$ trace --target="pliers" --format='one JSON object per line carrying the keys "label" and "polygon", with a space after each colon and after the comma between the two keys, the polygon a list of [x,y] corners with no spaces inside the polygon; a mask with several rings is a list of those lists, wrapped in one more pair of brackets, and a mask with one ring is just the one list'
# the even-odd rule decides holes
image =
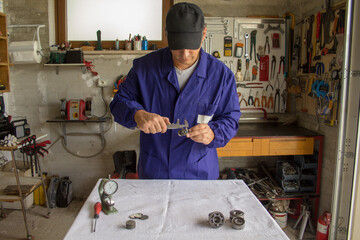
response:
{"label": "pliers", "polygon": [[273,54],[271,64],[271,73],[270,76],[271,74],[271,79],[275,78],[274,77],[276,66],[276,58]]}
{"label": "pliers", "polygon": [[267,101],[266,92],[264,89],[262,92],[262,96],[261,107],[263,108],[267,108]]}
{"label": "pliers", "polygon": [[268,47],[268,54],[270,54],[270,47],[269,42],[269,38],[270,37],[266,36],[266,41],[264,47],[264,52],[266,55],[266,47]]}
{"label": "pliers", "polygon": [[253,30],[251,33],[250,51],[250,60],[252,60],[252,51],[254,47],[254,55],[256,65],[257,63],[256,45],[256,38],[257,30]]}
{"label": "pliers", "polygon": [[269,97],[267,106],[269,109],[273,108],[274,103],[273,100],[273,95],[271,91],[270,96],[271,97]]}
{"label": "pliers", "polygon": [[248,106],[248,104],[246,100],[242,94],[240,92],[240,96],[242,96],[239,104],[241,107],[241,103],[244,101],[246,106]]}
{"label": "pliers", "polygon": [[324,64],[322,62],[318,62],[315,64],[316,70],[316,74],[317,76],[321,76],[324,72]]}
{"label": "pliers", "polygon": [[274,102],[274,107],[273,111],[275,114],[276,103],[278,103],[277,106],[278,104],[278,108],[277,110],[279,114],[280,106],[280,87],[279,78],[279,74],[277,74],[276,79],[274,85],[274,86],[276,90]]}
{"label": "pliers", "polygon": [[251,94],[251,89],[250,89],[248,101],[248,104],[249,106],[254,105],[254,100]]}
{"label": "pliers", "polygon": [[254,106],[256,107],[260,107],[260,101],[258,95],[259,94],[257,90],[255,97]]}
{"label": "pliers", "polygon": [[268,85],[266,87],[266,91],[268,91],[268,87],[271,87],[271,91],[275,90],[274,89],[270,82],[271,81],[268,81]]}
{"label": "pliers", "polygon": [[284,73],[285,59],[285,58],[286,57],[282,56],[281,55],[279,65],[279,69],[278,74],[280,74],[281,66],[282,64],[283,68],[283,73]]}

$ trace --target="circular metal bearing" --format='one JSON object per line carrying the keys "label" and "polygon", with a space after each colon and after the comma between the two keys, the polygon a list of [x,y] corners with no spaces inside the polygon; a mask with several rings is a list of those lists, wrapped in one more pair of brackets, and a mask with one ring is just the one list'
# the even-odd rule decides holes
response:
{"label": "circular metal bearing", "polygon": [[126,229],[134,229],[136,226],[136,222],[133,220],[129,220],[127,221],[126,222]]}
{"label": "circular metal bearing", "polygon": [[233,210],[231,211],[230,212],[230,220],[231,222],[234,217],[244,218],[244,212],[239,210]]}
{"label": "circular metal bearing", "polygon": [[221,227],[224,223],[225,219],[223,214],[221,212],[217,211],[214,212],[210,213],[209,214],[209,223],[212,228],[217,228]]}
{"label": "circular metal bearing", "polygon": [[238,230],[242,230],[245,226],[245,222],[244,218],[238,217],[233,217],[231,221],[232,225],[233,228]]}

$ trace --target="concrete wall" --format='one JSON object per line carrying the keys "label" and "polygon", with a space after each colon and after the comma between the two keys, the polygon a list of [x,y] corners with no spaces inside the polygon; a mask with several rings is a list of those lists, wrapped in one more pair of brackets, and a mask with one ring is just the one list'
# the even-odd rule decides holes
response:
{"label": "concrete wall", "polygon": [[[57,76],[55,69],[38,64],[39,65],[16,65],[11,67],[10,77],[11,85],[11,92],[4,94],[8,114],[15,116],[26,116],[31,126],[32,133],[38,136],[48,134],[48,138],[54,142],[62,135],[60,124],[47,123],[46,120],[59,116],[60,98],[75,99],[84,99],[89,96],[93,98],[94,115],[102,115],[105,110],[101,98],[101,89],[94,85],[90,86],[91,81],[84,81],[85,76],[79,67],[61,67]],[[73,182],[75,197],[87,197],[98,178],[104,177],[114,169],[112,154],[116,151],[134,149],[138,151],[139,145],[138,138],[139,132],[128,130],[116,124],[111,125],[108,121],[104,127],[108,130],[105,135],[106,145],[103,151],[95,157],[87,158],[81,158],[70,155],[63,147],[60,139],[50,149],[50,153],[41,161],[43,169],[51,175],[70,176]],[[304,1],[291,1],[275,0],[270,2],[265,0],[244,1],[209,0],[203,1],[190,1],[198,4],[203,10],[206,16],[222,16],[273,15],[281,16],[288,11],[294,12],[298,21],[302,15],[301,9]],[[4,0],[5,12],[8,16],[8,24],[43,24],[47,26],[41,36],[43,48],[49,46],[49,19],[52,15],[48,12],[49,0]],[[84,59],[94,62],[95,68],[102,78],[109,80],[111,86],[119,74],[126,74],[131,67],[133,56],[126,55],[112,56],[88,56]],[[99,137],[95,136],[87,137],[68,137],[68,148],[80,155],[90,155],[101,149]],[[91,133],[98,132],[98,125],[93,123],[85,125],[79,124],[68,124],[67,132],[84,132]],[[322,188],[322,193],[327,197],[322,197],[322,204],[327,210],[330,203],[331,185]],[[335,144],[335,133],[326,139],[327,148],[325,152],[330,160]],[[323,177],[331,178],[332,169],[333,165],[331,161],[325,161]],[[300,115],[300,119],[304,122],[304,126],[311,128],[312,116]],[[107,102],[111,102],[112,86],[104,88],[104,96]],[[321,127],[319,131],[329,132]],[[19,38],[27,36],[21,33]],[[319,0],[314,2],[324,2]]]}

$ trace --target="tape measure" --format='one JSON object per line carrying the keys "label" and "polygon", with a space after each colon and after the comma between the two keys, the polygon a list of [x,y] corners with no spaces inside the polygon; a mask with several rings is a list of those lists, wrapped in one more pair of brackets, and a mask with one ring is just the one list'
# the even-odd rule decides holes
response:
{"label": "tape measure", "polygon": [[232,37],[230,36],[225,36],[224,39],[224,56],[232,56]]}

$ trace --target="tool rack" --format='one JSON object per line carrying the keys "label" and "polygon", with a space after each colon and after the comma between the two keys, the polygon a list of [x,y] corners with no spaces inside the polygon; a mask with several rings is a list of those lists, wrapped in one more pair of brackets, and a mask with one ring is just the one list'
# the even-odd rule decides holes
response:
{"label": "tool rack", "polygon": [[[17,145],[12,147],[0,147],[0,151],[10,151],[13,165],[14,173],[16,181],[18,196],[10,195],[5,195],[3,191],[6,186],[15,182],[11,180],[13,173],[8,173],[0,172],[0,202],[9,202],[20,201],[24,220],[25,227],[26,229],[27,239],[33,239],[33,237],[30,233],[29,228],[27,222],[26,209],[24,203],[24,199],[29,195],[42,184],[43,188],[45,185],[43,179],[39,177],[21,177],[18,172],[15,159],[14,152],[19,149]],[[23,194],[21,190],[21,183],[29,185],[32,185],[31,190]]]}

